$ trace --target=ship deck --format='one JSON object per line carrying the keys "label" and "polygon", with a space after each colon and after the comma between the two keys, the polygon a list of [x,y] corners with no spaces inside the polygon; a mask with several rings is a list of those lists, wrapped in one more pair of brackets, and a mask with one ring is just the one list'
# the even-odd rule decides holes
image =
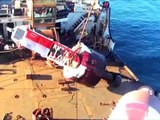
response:
{"label": "ship deck", "polygon": [[[44,109],[45,108],[53,108],[53,118],[62,119],[100,119],[107,118],[110,114],[115,105],[114,102],[117,102],[122,95],[134,89],[136,89],[141,85],[137,82],[129,82],[125,78],[119,88],[113,88],[109,87],[106,81],[102,80],[93,88],[87,87],[83,85],[76,83],[70,85],[71,89],[68,92],[68,86],[59,84],[58,80],[63,78],[62,73],[62,69],[52,68],[45,63],[45,59],[38,59],[32,60],[28,58],[12,60],[13,61],[5,62],[8,61],[4,58],[10,58],[12,55],[8,54],[4,57],[1,53],[0,73],[0,100],[1,98],[0,105],[1,107],[0,112],[0,116],[4,116],[6,112],[7,113],[12,112],[13,119],[16,119],[16,116],[19,115],[23,116],[27,120],[32,120],[32,113],[35,109],[40,108]],[[30,73],[33,75],[31,79],[26,75]]]}

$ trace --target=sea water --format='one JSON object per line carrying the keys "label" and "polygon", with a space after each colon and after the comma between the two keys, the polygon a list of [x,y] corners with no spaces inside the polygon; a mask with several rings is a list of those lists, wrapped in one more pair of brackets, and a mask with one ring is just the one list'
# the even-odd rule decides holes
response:
{"label": "sea water", "polygon": [[140,81],[144,82],[146,84],[151,86],[156,89],[160,89],[160,0],[110,0],[111,10],[111,31],[113,39],[116,41],[115,52],[122,58],[132,71],[136,74]]}
{"label": "sea water", "polygon": [[[160,0],[110,0],[111,12],[111,31],[112,37],[116,43],[115,49],[114,49],[116,53],[120,56],[139,79],[142,82],[146,84],[151,86],[156,89],[160,89]],[[0,0],[0,4],[10,3],[12,1],[10,0]]]}
{"label": "sea water", "polygon": [[0,0],[0,5],[7,4],[11,4],[11,1],[13,0]]}

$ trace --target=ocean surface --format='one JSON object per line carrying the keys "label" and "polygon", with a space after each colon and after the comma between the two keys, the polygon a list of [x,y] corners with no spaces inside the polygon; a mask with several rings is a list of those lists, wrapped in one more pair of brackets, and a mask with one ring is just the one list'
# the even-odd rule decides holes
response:
{"label": "ocean surface", "polygon": [[[112,37],[116,42],[115,51],[125,62],[129,67],[136,75],[139,79],[142,82],[156,89],[160,89],[160,0],[110,0],[111,12],[111,31]],[[0,0],[0,4],[8,3],[12,0]]]}
{"label": "ocean surface", "polygon": [[151,86],[156,89],[160,89],[160,0],[110,0],[111,10],[111,31],[113,39],[116,41],[115,52],[122,58],[132,71],[136,74],[140,81],[144,82],[146,84]]}

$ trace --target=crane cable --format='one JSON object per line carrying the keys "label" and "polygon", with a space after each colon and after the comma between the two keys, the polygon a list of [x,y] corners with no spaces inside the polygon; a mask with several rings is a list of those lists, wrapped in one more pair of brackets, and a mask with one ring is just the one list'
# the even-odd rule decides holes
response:
{"label": "crane cable", "polygon": [[94,0],[93,5],[92,5],[87,17],[87,19],[84,25],[83,29],[81,33],[81,35],[79,39],[78,43],[81,42],[81,41],[83,37],[84,32],[87,26],[88,22],[90,16],[94,6],[96,2],[96,0]]}

